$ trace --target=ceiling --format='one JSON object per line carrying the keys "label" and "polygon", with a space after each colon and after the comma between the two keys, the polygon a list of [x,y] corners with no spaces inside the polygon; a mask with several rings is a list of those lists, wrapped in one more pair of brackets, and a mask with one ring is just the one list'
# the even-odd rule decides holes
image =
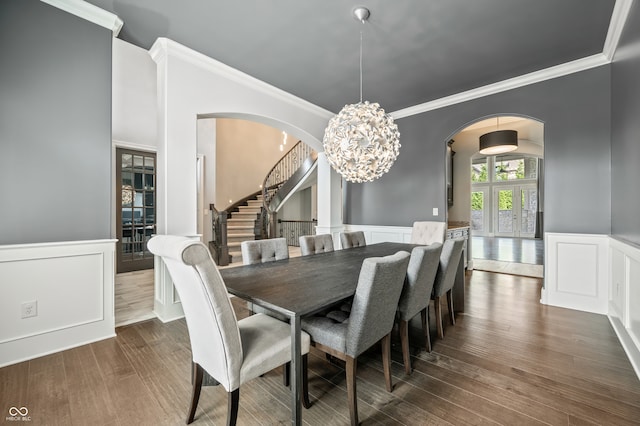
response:
{"label": "ceiling", "polygon": [[[346,104],[359,101],[359,32],[363,30],[363,99],[378,102],[389,113],[458,93],[594,55],[603,53],[616,0],[372,0],[355,2],[348,0],[301,1],[297,0],[244,0],[240,1],[166,0],[87,0],[92,4],[118,15],[125,23],[118,37],[148,50],[158,37],[166,37],[330,111],[337,112]],[[365,5],[372,12],[369,22],[363,25],[352,16],[353,7]]]}

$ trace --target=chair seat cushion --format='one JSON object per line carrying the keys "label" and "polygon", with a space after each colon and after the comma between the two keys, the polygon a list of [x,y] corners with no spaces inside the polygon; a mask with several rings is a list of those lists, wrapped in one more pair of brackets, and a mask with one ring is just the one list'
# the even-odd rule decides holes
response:
{"label": "chair seat cushion", "polygon": [[[244,383],[265,373],[291,360],[291,328],[289,324],[264,314],[256,314],[238,321],[243,353],[244,357],[240,373],[240,383]],[[308,334],[303,331],[301,337],[301,353],[306,355],[309,351],[310,339]]]}
{"label": "chair seat cushion", "polygon": [[316,342],[344,353],[346,352],[346,336],[349,314],[341,310],[334,310],[323,316],[315,316],[302,319],[302,329],[306,331],[311,337]]}

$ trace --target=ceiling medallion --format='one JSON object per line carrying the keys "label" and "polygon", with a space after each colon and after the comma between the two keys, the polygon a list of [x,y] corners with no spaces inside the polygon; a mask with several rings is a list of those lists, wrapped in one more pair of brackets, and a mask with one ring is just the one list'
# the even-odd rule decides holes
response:
{"label": "ceiling medallion", "polygon": [[[362,96],[362,30],[360,36],[360,103],[345,105],[339,113],[330,120],[324,134],[323,145],[325,154],[332,167],[347,181],[358,183],[373,181],[388,172],[398,156],[400,147],[399,138],[400,134],[393,118],[382,109],[378,103],[362,102]],[[366,8],[360,7],[354,10],[354,15],[362,24],[366,23],[370,13]]]}

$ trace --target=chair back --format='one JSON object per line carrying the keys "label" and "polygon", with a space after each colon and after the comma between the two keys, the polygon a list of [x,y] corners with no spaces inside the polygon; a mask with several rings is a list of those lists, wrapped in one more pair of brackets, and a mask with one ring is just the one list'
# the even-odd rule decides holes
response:
{"label": "chair back", "polygon": [[223,280],[206,246],[200,242],[179,236],[159,235],[151,238],[148,243],[148,248],[154,255],[162,257],[181,300],[189,332],[193,361],[203,368],[229,392],[240,387],[240,370],[243,360],[242,345],[236,317]]}
{"label": "chair back", "polygon": [[424,221],[417,221],[413,223],[410,242],[412,244],[419,244],[428,245],[437,242],[442,244],[445,238],[446,226],[446,222]]}
{"label": "chair back", "polygon": [[453,287],[458,266],[461,259],[461,255],[463,250],[464,238],[447,239],[442,248],[438,270],[434,284],[433,295],[436,296],[442,296]]}
{"label": "chair back", "polygon": [[241,252],[244,265],[269,262],[279,260],[288,259],[289,255],[287,243],[285,238],[272,238],[274,239],[269,239],[246,241],[241,242]]}
{"label": "chair back", "polygon": [[365,237],[363,231],[355,231],[351,232],[344,232],[340,233],[341,246],[343,249],[364,246],[366,246],[366,242]]}
{"label": "chair back", "polygon": [[351,308],[346,334],[346,354],[355,358],[385,336],[390,333],[393,327],[399,298],[401,293],[409,262],[410,254],[404,250],[389,256],[368,258],[363,261],[356,290]]}
{"label": "chair back", "polygon": [[412,251],[403,288],[398,305],[398,314],[400,320],[409,321],[421,311],[427,307],[430,301],[435,279],[438,269],[442,248],[442,244],[438,243],[434,243],[428,246],[421,246],[415,247]]}
{"label": "chair back", "polygon": [[300,236],[299,239],[301,254],[303,256],[322,253],[327,252],[334,252],[333,237],[329,234],[321,234],[319,235],[314,235]]}

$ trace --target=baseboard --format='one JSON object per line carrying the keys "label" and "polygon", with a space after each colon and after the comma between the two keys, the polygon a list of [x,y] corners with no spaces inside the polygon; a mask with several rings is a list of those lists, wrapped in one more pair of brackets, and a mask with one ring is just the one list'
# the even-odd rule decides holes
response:
{"label": "baseboard", "polygon": [[640,379],[640,349],[629,334],[627,330],[617,317],[607,315],[613,328],[638,378]]}

